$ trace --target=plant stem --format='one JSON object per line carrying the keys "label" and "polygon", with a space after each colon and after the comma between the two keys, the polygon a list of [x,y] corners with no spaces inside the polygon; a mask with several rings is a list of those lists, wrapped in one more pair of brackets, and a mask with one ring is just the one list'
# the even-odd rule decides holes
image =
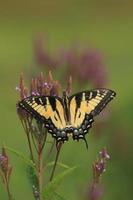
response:
{"label": "plant stem", "polygon": [[60,143],[56,145],[58,145],[57,148],[57,152],[54,164],[51,175],[50,180],[51,182],[54,176],[55,171],[57,164],[57,163],[59,156],[62,144],[62,142],[58,142]]}
{"label": "plant stem", "polygon": [[12,196],[9,189],[9,183],[7,179],[7,177],[5,177],[5,184],[8,196],[8,199],[11,200],[12,200]]}
{"label": "plant stem", "polygon": [[55,140],[54,140],[50,148],[46,157],[46,161],[47,161],[51,154],[53,150],[55,144]]}
{"label": "plant stem", "polygon": [[41,146],[41,151],[42,151],[46,143],[47,135],[47,130],[45,129],[44,135],[43,142]]}
{"label": "plant stem", "polygon": [[32,149],[30,138],[29,134],[27,134],[28,143],[31,157],[31,159],[33,162],[34,163],[35,163],[34,160]]}
{"label": "plant stem", "polygon": [[39,188],[40,200],[42,200],[42,194],[43,180],[43,167],[42,152],[42,146],[40,142],[38,145],[38,176]]}
{"label": "plant stem", "polygon": [[[22,120],[21,118],[21,122],[24,129],[25,130],[28,142],[29,149],[31,158],[34,163],[34,158],[32,150],[32,147],[30,139],[30,134],[28,128],[27,121],[26,120]],[[29,123],[29,122],[28,121],[28,123]]]}

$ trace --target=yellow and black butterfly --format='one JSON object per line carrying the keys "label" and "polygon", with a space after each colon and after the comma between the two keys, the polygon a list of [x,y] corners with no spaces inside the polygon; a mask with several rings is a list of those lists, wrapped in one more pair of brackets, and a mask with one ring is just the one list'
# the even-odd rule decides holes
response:
{"label": "yellow and black butterfly", "polygon": [[57,142],[61,141],[65,141],[68,140],[68,136],[71,134],[74,140],[84,139],[85,141],[85,136],[88,131],[91,127],[93,120],[94,122],[93,118],[100,113],[107,104],[113,99],[116,94],[114,91],[107,89],[95,89],[93,90],[80,92],[68,97],[65,92],[62,98],[61,98],[57,96],[30,96],[20,102],[19,103],[19,107],[20,107],[25,110],[39,122],[44,124],[48,131],[55,138]]}

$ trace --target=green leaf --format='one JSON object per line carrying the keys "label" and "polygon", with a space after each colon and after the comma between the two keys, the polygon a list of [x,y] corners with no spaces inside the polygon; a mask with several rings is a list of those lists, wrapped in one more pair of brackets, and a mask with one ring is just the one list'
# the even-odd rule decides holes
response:
{"label": "green leaf", "polygon": [[51,200],[53,200],[53,197],[55,193],[55,191],[61,182],[65,177],[66,176],[76,169],[76,167],[72,167],[72,168],[67,169],[58,175],[50,182],[45,186],[43,193],[44,199]]}
{"label": "green leaf", "polygon": [[31,160],[26,157],[20,152],[12,148],[5,146],[3,147],[13,153],[20,158],[28,165],[29,165],[34,168],[35,168],[35,165],[32,160]]}
{"label": "green leaf", "polygon": [[[60,162],[56,162],[58,163],[56,164],[66,169],[67,169],[71,168],[67,165]],[[50,167],[54,165],[55,161],[51,161],[53,162],[49,162],[46,166],[46,167]]]}

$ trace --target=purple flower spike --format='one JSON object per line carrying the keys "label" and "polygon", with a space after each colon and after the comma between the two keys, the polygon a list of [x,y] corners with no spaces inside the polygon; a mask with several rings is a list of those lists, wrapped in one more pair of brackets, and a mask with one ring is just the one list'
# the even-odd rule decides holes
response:
{"label": "purple flower spike", "polygon": [[12,171],[12,168],[9,164],[9,160],[4,147],[2,149],[2,153],[0,155],[0,173],[1,171],[0,175],[3,177],[1,178],[5,177],[9,183],[9,179]]}
{"label": "purple flower spike", "polygon": [[110,159],[110,156],[107,151],[106,148],[103,148],[99,153],[101,157],[102,158],[106,160],[106,159]]}
{"label": "purple flower spike", "polygon": [[100,181],[104,172],[106,171],[106,160],[110,159],[109,158],[109,156],[106,149],[104,148],[99,152],[99,156],[98,158],[94,163],[92,167],[93,167],[93,179],[91,183],[89,189],[89,193],[88,191],[86,200],[88,199],[91,200],[97,200],[101,199],[102,195],[103,197],[104,189],[101,184]]}
{"label": "purple flower spike", "polygon": [[0,177],[2,178],[3,182],[3,183],[5,186],[5,188],[7,191],[8,196],[10,200],[11,200],[13,199],[11,193],[10,194],[10,189],[9,185],[10,179],[12,172],[12,167],[9,163],[9,159],[4,147],[2,149],[2,153],[0,153]]}
{"label": "purple flower spike", "polygon": [[97,161],[94,162],[93,167],[93,174],[94,182],[98,183],[101,176],[102,176],[103,172],[107,171],[106,170],[106,161],[110,158],[109,154],[108,154],[106,149],[104,147],[99,153],[99,157]]}
{"label": "purple flower spike", "polygon": [[102,174],[105,170],[105,164],[103,160],[101,158],[101,160],[95,163],[95,167],[96,171],[98,174]]}

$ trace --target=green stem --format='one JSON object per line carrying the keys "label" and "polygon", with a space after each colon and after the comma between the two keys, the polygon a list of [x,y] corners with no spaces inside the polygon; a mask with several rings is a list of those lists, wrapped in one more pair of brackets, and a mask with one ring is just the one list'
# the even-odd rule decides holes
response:
{"label": "green stem", "polygon": [[39,188],[40,200],[42,200],[42,195],[43,181],[43,163],[42,154],[43,150],[42,152],[42,146],[40,142],[38,145],[38,176]]}
{"label": "green stem", "polygon": [[50,180],[51,182],[53,179],[54,175],[57,164],[57,163],[59,156],[62,144],[62,142],[58,142],[60,143],[56,145],[58,145],[57,148],[57,152],[54,164],[51,175]]}

